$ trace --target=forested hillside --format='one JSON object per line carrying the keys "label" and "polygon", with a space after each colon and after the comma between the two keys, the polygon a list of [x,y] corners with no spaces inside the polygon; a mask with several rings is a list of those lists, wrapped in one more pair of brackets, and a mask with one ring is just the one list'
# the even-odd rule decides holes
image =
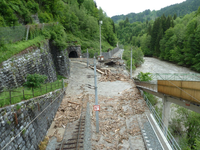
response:
{"label": "forested hillside", "polygon": [[57,42],[57,44],[65,48],[70,41],[77,41],[76,45],[77,44],[82,46],[83,51],[85,51],[87,47],[92,55],[99,49],[99,21],[101,20],[103,21],[102,30],[102,47],[103,51],[107,50],[108,48],[112,48],[116,46],[117,40],[115,33],[115,28],[114,23],[111,18],[107,17],[103,10],[97,8],[96,3],[92,0],[0,0],[0,27],[11,26],[18,26],[30,24],[35,24],[32,15],[38,15],[40,23],[59,22],[59,29],[56,31],[53,30],[47,33],[39,33]]}
{"label": "forested hillside", "polygon": [[147,22],[143,23],[140,22],[130,23],[128,19],[125,20],[116,25],[116,29],[117,35],[122,44],[130,44],[141,48],[145,56],[152,56],[157,57],[161,59],[169,61],[182,65],[187,66],[196,71],[200,72],[200,31],[200,7],[197,11],[186,15],[182,18],[178,17],[175,14],[173,17],[169,16],[167,17],[163,15],[159,17],[154,21]]}
{"label": "forested hillside", "polygon": [[173,16],[175,13],[179,17],[183,16],[197,10],[200,5],[200,1],[198,0],[187,0],[179,4],[176,4],[165,7],[157,11],[146,10],[140,13],[132,13],[125,15],[121,15],[113,16],[112,18],[115,23],[119,23],[121,21],[126,19],[127,18],[129,19],[130,23],[137,22],[137,21],[141,22],[145,22],[147,20],[155,20],[155,18],[160,17],[164,14],[166,15],[164,16],[169,16],[169,15]]}

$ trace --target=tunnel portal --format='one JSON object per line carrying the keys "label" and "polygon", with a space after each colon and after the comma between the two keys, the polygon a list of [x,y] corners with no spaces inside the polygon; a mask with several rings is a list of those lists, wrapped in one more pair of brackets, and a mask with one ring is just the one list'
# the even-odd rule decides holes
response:
{"label": "tunnel portal", "polygon": [[69,58],[78,58],[77,52],[75,51],[71,51],[69,54]]}

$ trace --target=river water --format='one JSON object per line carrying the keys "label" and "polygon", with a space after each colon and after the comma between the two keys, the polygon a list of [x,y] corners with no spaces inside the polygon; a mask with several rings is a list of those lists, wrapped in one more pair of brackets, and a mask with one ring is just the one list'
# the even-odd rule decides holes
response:
{"label": "river water", "polygon": [[138,73],[142,72],[159,73],[198,73],[194,71],[193,71],[188,68],[177,65],[169,62],[163,61],[160,60],[155,58],[149,57],[144,57],[144,61],[145,60],[143,64],[134,71],[132,75],[134,76],[132,77],[136,77],[138,74]]}

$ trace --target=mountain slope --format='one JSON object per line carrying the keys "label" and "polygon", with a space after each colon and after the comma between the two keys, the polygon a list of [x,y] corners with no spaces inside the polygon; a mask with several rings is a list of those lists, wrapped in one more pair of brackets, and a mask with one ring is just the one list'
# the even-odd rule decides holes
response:
{"label": "mountain slope", "polygon": [[132,23],[138,21],[143,22],[147,20],[155,20],[155,18],[162,16],[164,13],[166,17],[167,16],[169,15],[174,16],[172,15],[177,14],[177,16],[183,16],[197,10],[200,5],[200,0],[187,0],[179,4],[176,4],[165,7],[157,11],[146,10],[140,13],[132,13],[125,15],[119,15],[111,17],[115,23],[119,23],[121,20],[125,20],[127,16],[128,17],[131,24]]}

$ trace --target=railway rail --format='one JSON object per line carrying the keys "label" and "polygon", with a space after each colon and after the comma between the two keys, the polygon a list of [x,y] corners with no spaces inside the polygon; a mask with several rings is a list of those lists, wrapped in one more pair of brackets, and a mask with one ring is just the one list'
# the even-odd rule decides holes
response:
{"label": "railway rail", "polygon": [[60,143],[56,149],[57,150],[83,150],[84,137],[85,125],[86,108],[86,105],[82,105],[82,108],[80,117],[78,123],[76,125],[75,130],[72,135],[72,138],[68,139],[65,138],[66,133],[67,129],[66,128],[65,133],[62,141],[61,144]]}

